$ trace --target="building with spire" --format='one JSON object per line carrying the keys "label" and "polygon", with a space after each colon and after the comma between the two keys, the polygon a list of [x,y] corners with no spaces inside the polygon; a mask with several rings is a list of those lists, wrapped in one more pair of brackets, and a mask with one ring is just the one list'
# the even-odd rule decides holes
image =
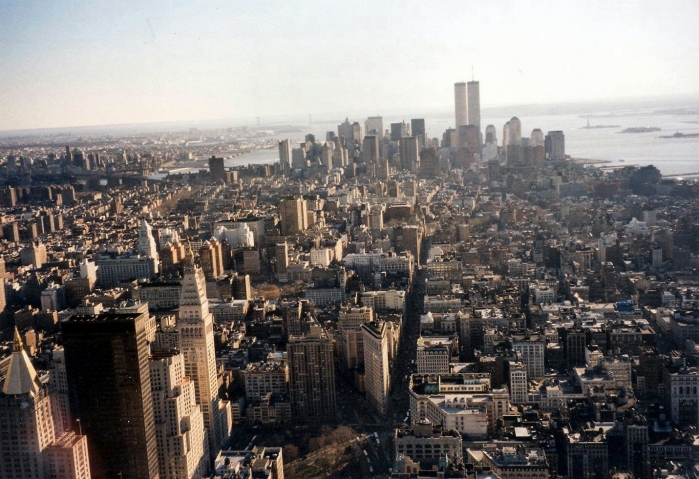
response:
{"label": "building with spire", "polygon": [[54,441],[54,426],[47,377],[40,377],[31,363],[17,329],[15,328],[12,354],[7,374],[2,385],[2,392],[0,396],[0,478],[42,479],[44,475],[43,451]]}
{"label": "building with spire", "polygon": [[179,306],[178,326],[180,342],[180,350],[184,358],[185,375],[193,381],[196,401],[201,407],[205,427],[208,432],[210,453],[215,456],[230,432],[231,422],[230,403],[220,400],[218,396],[218,382],[214,341],[213,316],[209,309],[209,304],[206,294],[206,281],[202,269],[195,264],[191,247],[189,244],[184,261],[184,271]]}
{"label": "building with spire", "polygon": [[[90,472],[86,438],[71,431],[63,433],[57,438],[52,411],[53,406],[48,374],[38,374],[31,362],[17,329],[15,329],[12,354],[4,380],[0,379],[0,479],[51,479],[55,478],[78,479],[90,479]],[[62,475],[52,475],[54,471],[60,471]]]}

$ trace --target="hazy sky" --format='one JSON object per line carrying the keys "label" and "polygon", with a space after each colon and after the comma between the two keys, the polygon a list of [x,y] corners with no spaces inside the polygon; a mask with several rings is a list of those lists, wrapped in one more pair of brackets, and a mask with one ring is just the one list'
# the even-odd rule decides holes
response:
{"label": "hazy sky", "polygon": [[0,130],[46,127],[228,118],[369,110],[452,108],[454,81],[471,80],[471,64],[481,85],[481,105],[560,102],[651,95],[699,93],[699,2],[695,1],[476,1],[256,1],[70,1],[0,0]]}

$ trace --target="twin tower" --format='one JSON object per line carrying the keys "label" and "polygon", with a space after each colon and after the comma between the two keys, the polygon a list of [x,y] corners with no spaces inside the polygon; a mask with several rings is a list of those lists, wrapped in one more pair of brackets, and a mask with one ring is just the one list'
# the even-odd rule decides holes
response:
{"label": "twin tower", "polygon": [[479,81],[471,81],[467,83],[463,82],[455,83],[455,115],[456,129],[464,125],[475,125],[480,128],[481,121],[480,114],[480,102]]}

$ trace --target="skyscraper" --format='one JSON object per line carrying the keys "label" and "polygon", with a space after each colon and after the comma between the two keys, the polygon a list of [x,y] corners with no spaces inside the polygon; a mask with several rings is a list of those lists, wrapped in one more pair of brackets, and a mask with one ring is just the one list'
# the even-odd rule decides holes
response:
{"label": "skyscraper", "polygon": [[83,435],[77,434],[73,431],[67,431],[61,435],[49,446],[44,450],[45,462],[45,471],[44,475],[45,479],[88,479],[92,478],[89,463],[87,437]]}
{"label": "skyscraper", "polygon": [[364,363],[365,369],[365,386],[369,403],[382,415],[386,414],[390,384],[389,353],[387,330],[385,322],[366,322],[361,325],[363,336]]}
{"label": "skyscraper", "polygon": [[62,323],[62,328],[71,412],[73,418],[80,421],[80,427],[89,438],[88,445],[92,475],[98,478],[120,477],[124,479],[159,478],[148,356],[149,352],[146,327],[148,313],[122,313],[109,312],[96,315],[72,316]]}
{"label": "skyscraper", "polygon": [[213,155],[209,160],[209,167],[211,179],[214,181],[219,182],[221,181],[226,182],[226,173],[224,163],[224,158],[220,157],[220,158]]}
{"label": "skyscraper", "polygon": [[407,125],[404,121],[397,123],[391,123],[391,128],[390,135],[391,141],[400,141],[401,138],[408,136],[408,130]]}
{"label": "skyscraper", "polygon": [[467,83],[468,103],[468,109],[467,113],[469,125],[476,125],[480,131],[481,122],[480,115],[480,104],[479,81],[470,81]]}
{"label": "skyscraper", "polygon": [[419,166],[419,141],[417,137],[414,136],[408,137],[401,138],[399,145],[399,153],[402,169],[416,172]]}
{"label": "skyscraper", "polygon": [[370,136],[365,136],[362,144],[363,156],[363,160],[365,163],[378,162],[380,155],[379,135],[368,135]]}
{"label": "skyscraper", "polygon": [[372,135],[382,137],[384,134],[383,117],[379,116],[375,116],[371,117],[368,117],[365,123],[366,136]]}
{"label": "skyscraper", "polygon": [[439,155],[436,149],[432,148],[425,148],[420,153],[420,160],[419,164],[420,172],[425,178],[435,178],[441,176],[441,171],[439,159]]}
{"label": "skyscraper", "polygon": [[202,412],[195,399],[194,383],[184,373],[185,366],[183,356],[175,350],[155,351],[149,363],[150,367],[159,469],[161,479],[203,478],[208,469],[209,453],[208,436],[204,425]]}
{"label": "skyscraper", "polygon": [[411,135],[417,138],[419,143],[420,148],[425,146],[426,133],[425,120],[423,119],[411,119],[411,132],[410,130]]}
{"label": "skyscraper", "polygon": [[54,441],[54,429],[50,396],[46,381],[41,381],[29,359],[18,331],[15,329],[13,348],[7,373],[0,394],[0,477],[10,479],[44,479],[43,451]]}
{"label": "skyscraper", "polygon": [[288,260],[288,245],[285,241],[284,243],[277,244],[275,249],[276,269],[277,274],[286,274],[289,261]]}
{"label": "skyscraper", "polygon": [[284,174],[288,173],[291,167],[292,158],[292,154],[290,141],[287,139],[285,140],[279,141],[278,145],[279,151],[279,157],[280,161],[281,169]]}
{"label": "skyscraper", "polygon": [[353,125],[349,121],[347,117],[346,120],[338,126],[338,137],[340,137],[341,142],[345,143],[354,141],[353,129]]}
{"label": "skyscraper", "polygon": [[138,245],[137,250],[138,254],[146,257],[155,260],[155,273],[158,273],[158,260],[157,245],[152,232],[152,227],[143,219],[139,228]]}
{"label": "skyscraper", "polygon": [[528,379],[538,379],[544,376],[544,339],[536,334],[531,336],[514,336],[512,340],[512,347],[514,351],[520,353],[527,372]]}
{"label": "skyscraper", "polygon": [[205,277],[207,281],[213,281],[223,274],[223,267],[221,245],[214,237],[209,241],[205,241],[199,251],[199,261]]}
{"label": "skyscraper", "polygon": [[545,146],[546,156],[551,160],[560,160],[565,158],[565,139],[563,131],[557,130],[559,131],[549,131],[545,138]]}
{"label": "skyscraper", "polygon": [[52,351],[52,357],[50,363],[50,385],[52,400],[52,412],[54,420],[54,426],[57,435],[70,429],[72,425],[72,419],[70,413],[70,408],[67,377],[65,363],[65,356],[63,348],[58,348]]}
{"label": "skyscraper", "polygon": [[468,124],[468,118],[467,87],[465,82],[459,82],[454,84],[455,92],[455,128],[457,132],[457,145],[459,144],[458,135],[458,131],[460,126]]}
{"label": "skyscraper", "polygon": [[177,325],[180,337],[180,349],[184,357],[185,375],[194,381],[195,398],[202,410],[204,423],[209,435],[209,448],[212,455],[216,454],[229,432],[226,416],[229,403],[223,403],[218,397],[218,384],[214,343],[213,320],[206,294],[206,284],[203,270],[195,265],[192,251],[189,247],[184,260],[184,274],[181,291],[179,315]]}
{"label": "skyscraper", "polygon": [[505,125],[503,133],[503,146],[505,150],[505,156],[509,165],[521,163],[523,159],[522,148],[521,121],[516,117],[512,117]]}
{"label": "skyscraper", "polygon": [[282,235],[292,235],[300,233],[306,229],[306,207],[304,199],[300,197],[290,197],[282,199],[279,203],[279,211],[281,223],[281,231]]}
{"label": "skyscraper", "polygon": [[309,334],[297,336],[290,335],[287,347],[287,352],[290,371],[290,396],[294,417],[310,420],[334,420],[336,415],[336,406],[333,349],[332,341],[319,324],[310,328]]}

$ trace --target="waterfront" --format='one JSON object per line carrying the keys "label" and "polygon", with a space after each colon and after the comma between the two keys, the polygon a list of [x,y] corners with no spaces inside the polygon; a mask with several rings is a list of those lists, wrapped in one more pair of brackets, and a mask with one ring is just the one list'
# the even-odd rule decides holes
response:
{"label": "waterfront", "polygon": [[[575,113],[544,113],[540,107],[502,107],[495,109],[484,109],[482,120],[482,129],[491,124],[497,128],[498,142],[502,142],[503,125],[514,115],[521,119],[523,136],[529,136],[534,128],[540,128],[544,133],[554,130],[561,130],[565,133],[566,151],[571,157],[606,161],[605,166],[640,165],[654,165],[665,175],[675,175],[699,171],[699,137],[671,138],[659,138],[679,131],[686,134],[699,133],[699,113],[693,114],[676,112],[654,113],[664,109],[661,103],[655,109],[623,110],[581,110]],[[391,123],[403,121],[410,122],[410,118],[425,118],[427,133],[430,138],[441,138],[444,131],[454,125],[453,113],[448,112],[426,114],[384,115],[384,128],[389,129]],[[277,140],[289,138],[294,142],[302,142],[307,133],[314,134],[317,141],[325,141],[327,131],[337,132],[337,127],[345,118],[340,117],[330,120],[323,120],[304,125],[291,119],[284,119],[285,123],[300,126],[301,132],[281,133],[274,135]],[[278,151],[274,148],[266,148],[232,157],[223,154],[226,168],[250,164],[270,164],[278,161]],[[642,133],[619,134],[623,129],[641,126],[659,127],[661,131]],[[614,128],[584,128],[589,115],[591,125],[606,124],[620,125]],[[363,125],[366,116],[349,116],[349,121],[358,121]],[[192,167],[177,172],[183,173],[199,170]],[[506,111],[511,111],[511,115],[505,117]],[[551,107],[552,112],[558,107]]]}

